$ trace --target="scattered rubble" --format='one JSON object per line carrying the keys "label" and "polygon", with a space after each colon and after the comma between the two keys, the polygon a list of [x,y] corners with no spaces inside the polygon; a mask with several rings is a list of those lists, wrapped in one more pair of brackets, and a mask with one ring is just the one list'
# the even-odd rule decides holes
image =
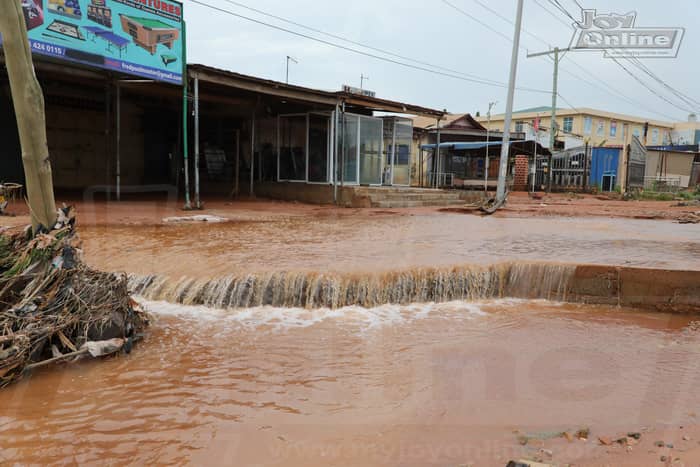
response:
{"label": "scattered rubble", "polygon": [[551,464],[547,464],[533,461],[523,460],[516,461],[510,461],[506,467],[555,467]]}
{"label": "scattered rubble", "polygon": [[588,428],[584,428],[579,430],[575,433],[575,437],[579,439],[584,441],[588,439],[590,435],[590,429]]}
{"label": "scattered rubble", "polygon": [[700,199],[695,199],[691,200],[684,200],[679,202],[674,206],[683,207],[693,207],[700,206]]}
{"label": "scattered rubble", "polygon": [[193,215],[195,216],[173,217],[168,217],[163,219],[163,223],[191,223],[200,222],[217,223],[226,222],[228,219],[222,217],[211,215]]}
{"label": "scattered rubble", "polygon": [[693,213],[687,213],[682,215],[677,218],[677,223],[682,224],[699,224],[700,222],[700,211]]}

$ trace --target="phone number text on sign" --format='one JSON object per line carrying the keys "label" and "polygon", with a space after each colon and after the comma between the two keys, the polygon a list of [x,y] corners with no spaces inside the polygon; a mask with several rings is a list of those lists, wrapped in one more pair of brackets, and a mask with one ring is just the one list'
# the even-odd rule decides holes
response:
{"label": "phone number text on sign", "polygon": [[31,41],[31,45],[33,50],[40,53],[57,56],[65,56],[65,48],[42,42],[36,41]]}

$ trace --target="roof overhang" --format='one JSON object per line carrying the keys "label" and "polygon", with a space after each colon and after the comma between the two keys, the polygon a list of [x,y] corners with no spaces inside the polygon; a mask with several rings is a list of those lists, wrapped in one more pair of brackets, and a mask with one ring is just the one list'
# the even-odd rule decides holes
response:
{"label": "roof overhang", "polygon": [[415,105],[343,92],[331,92],[287,84],[215,68],[199,64],[188,65],[188,76],[202,81],[275,97],[303,102],[333,106],[345,103],[352,106],[361,107],[375,111],[406,114],[415,114],[424,116],[439,117],[445,116],[445,112]]}

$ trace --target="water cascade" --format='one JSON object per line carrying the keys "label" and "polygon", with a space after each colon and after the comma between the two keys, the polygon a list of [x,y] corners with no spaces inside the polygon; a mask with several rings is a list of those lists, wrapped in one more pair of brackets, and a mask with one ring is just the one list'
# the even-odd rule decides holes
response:
{"label": "water cascade", "polygon": [[282,272],[227,276],[208,280],[183,277],[179,279],[153,275],[129,277],[132,292],[147,299],[189,305],[201,305],[217,308],[245,308],[262,306],[335,309],[347,306],[375,307],[386,304],[435,303],[459,300],[467,301],[506,297],[536,299],[565,300],[571,278],[577,266],[543,263],[506,263],[489,266],[462,266],[447,268],[424,268],[386,273],[340,274],[310,272]]}

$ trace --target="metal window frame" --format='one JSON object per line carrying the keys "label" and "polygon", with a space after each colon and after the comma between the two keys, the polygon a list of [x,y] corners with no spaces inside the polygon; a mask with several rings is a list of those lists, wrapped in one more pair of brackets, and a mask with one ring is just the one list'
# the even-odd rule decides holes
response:
{"label": "metal window frame", "polygon": [[[333,125],[333,117],[334,111],[329,112],[319,111],[307,112],[307,141],[306,184],[325,185],[333,183],[331,175],[333,166],[332,161],[332,149],[331,140]],[[326,155],[327,159],[327,170],[326,179],[323,181],[310,181],[308,176],[309,170],[310,138],[309,134],[310,130],[310,117],[313,115],[320,116],[328,118],[327,127]]]}
{"label": "metal window frame", "polygon": [[[361,115],[358,114],[358,124],[357,147],[357,185],[362,185],[360,177],[360,170],[361,164],[360,159],[361,153],[360,146],[361,138],[362,118],[371,120],[380,121],[382,125],[381,135],[379,139],[379,154],[382,161],[383,157],[383,145],[384,147],[383,134],[384,120],[380,117]],[[379,183],[375,184],[370,183],[364,185],[368,186],[377,187],[382,187],[382,174],[380,170]]]}
{"label": "metal window frame", "polygon": [[[277,180],[278,182],[299,183],[308,183],[308,138],[309,122],[308,113],[293,113],[289,114],[278,114],[278,151],[277,155],[278,159],[278,175]],[[285,179],[281,179],[280,175],[281,147],[281,119],[291,117],[300,117],[304,116],[306,121],[305,152],[305,159],[306,163],[305,174],[305,179],[301,180]]]}
{"label": "metal window frame", "polygon": [[407,187],[411,187],[411,156],[413,151],[412,142],[409,145],[409,149],[410,151],[408,161],[408,184],[398,184],[394,183],[394,174],[396,163],[396,142],[397,126],[402,125],[407,126],[411,128],[411,134],[413,131],[413,127],[409,120],[407,119],[398,118],[394,117],[394,122],[392,140],[392,165],[391,186]]}

